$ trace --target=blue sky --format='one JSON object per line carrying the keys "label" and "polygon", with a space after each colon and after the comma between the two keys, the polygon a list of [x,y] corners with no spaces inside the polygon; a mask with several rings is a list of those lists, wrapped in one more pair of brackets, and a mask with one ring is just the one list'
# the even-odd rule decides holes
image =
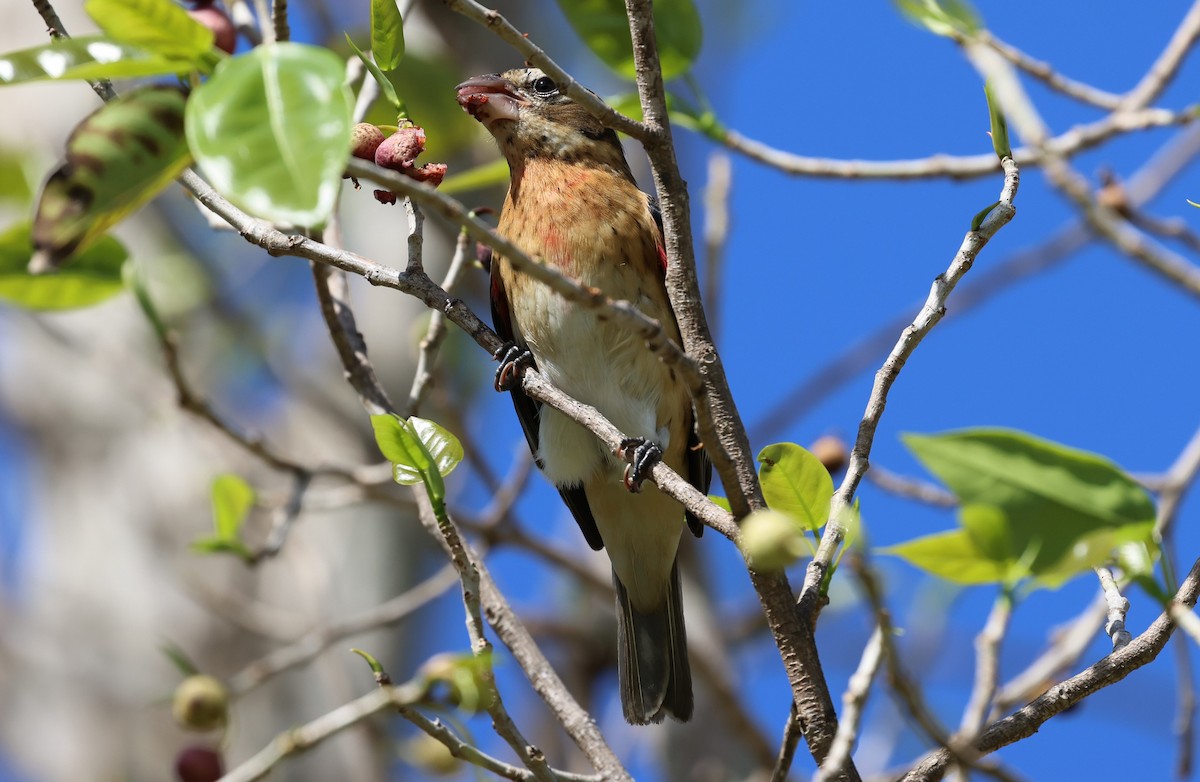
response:
{"label": "blue sky", "polygon": [[[896,383],[874,445],[872,463],[907,476],[925,476],[898,438],[902,432],[935,432],[971,426],[1005,426],[1101,454],[1136,473],[1165,471],[1199,425],[1198,302],[1097,242],[1050,270],[1006,289],[964,312],[949,300],[949,317],[922,343]],[[998,198],[1000,175],[961,182],[842,182],[791,177],[733,154],[732,226],[723,274],[720,344],[727,372],[755,450],[778,440],[808,444],[827,432],[853,438],[881,355],[805,413],[770,432],[756,425],[795,388],[880,326],[917,311],[935,275],[946,269],[973,215]],[[721,122],[747,136],[804,155],[876,160],[990,152],[981,80],[953,45],[907,23],[890,4],[701,0],[707,38],[695,71]],[[1123,778],[1168,779],[1174,764],[1175,652],[1169,648],[1157,661],[1045,725],[1037,735],[999,753],[999,758],[1027,779]],[[1187,10],[1184,3],[1042,2],[979,2],[988,29],[1066,74],[1116,93],[1131,88],[1157,56]],[[906,661],[945,724],[956,726],[973,677],[973,642],[995,594],[990,588],[954,589],[889,558],[878,557]],[[1024,169],[1015,220],[983,251],[964,285],[1071,223],[1075,213],[1034,168]],[[1042,649],[1051,628],[1072,619],[1097,590],[1093,578],[1080,578],[1053,592],[1037,592],[1020,604],[1003,650],[1002,679],[1016,673]],[[859,494],[873,545],[886,545],[955,526],[954,515],[889,496],[867,482]],[[836,703],[870,630],[869,617],[844,589],[823,617],[817,634]],[[790,696],[774,646],[766,639],[739,648],[735,660],[766,735],[777,740]],[[0,461],[8,466],[0,491],[0,580],[19,594],[21,442],[0,430]],[[626,90],[581,44],[550,2],[529,31],[552,56],[604,95]],[[489,565],[520,611],[535,616],[571,592],[563,577],[532,568],[528,556],[500,551]],[[721,618],[732,620],[754,601],[739,557],[725,540],[710,532],[701,541],[702,560],[716,587]],[[1072,159],[1073,166],[1091,178],[1103,165],[1129,177],[1179,131],[1164,129],[1132,133]],[[553,489],[537,478],[518,511],[534,531],[580,552],[584,543]],[[521,436],[507,399],[481,392],[471,420],[486,436],[489,461],[502,473]],[[295,309],[258,312],[265,324],[314,314],[307,272],[298,264],[282,262],[253,271]],[[696,231],[705,223],[700,194],[713,142],[677,129],[681,165],[692,190]],[[1199,166],[1191,164],[1148,205],[1152,214],[1200,221],[1185,199],[1200,200]],[[1055,134],[1103,115],[1023,79]],[[440,626],[429,650],[464,650],[460,604],[452,597],[439,603]],[[1200,57],[1192,56],[1157,105],[1180,109],[1200,93]],[[641,781],[659,778],[645,756],[662,728],[617,733]],[[1184,570],[1200,550],[1195,501],[1185,504],[1177,524],[1177,550]],[[232,391],[248,419],[270,407],[262,376]],[[510,705],[534,698],[514,664],[501,655],[500,675]],[[898,720],[885,691],[875,691],[864,728],[877,731]],[[927,748],[911,735],[864,773],[904,764]],[[1128,623],[1136,635],[1159,614],[1153,603],[1134,589]],[[603,728],[621,727],[611,699],[597,713]],[[1108,639],[1097,637],[1084,662],[1102,657]],[[480,350],[474,352],[481,382],[492,368]],[[488,748],[498,747],[481,721],[475,734]],[[480,507],[488,500],[472,485],[466,501]],[[794,766],[801,776],[812,769],[802,749]],[[514,55],[485,68],[501,71],[520,60]],[[302,39],[307,28],[300,9],[293,30]],[[246,277],[227,273],[233,296]]]}

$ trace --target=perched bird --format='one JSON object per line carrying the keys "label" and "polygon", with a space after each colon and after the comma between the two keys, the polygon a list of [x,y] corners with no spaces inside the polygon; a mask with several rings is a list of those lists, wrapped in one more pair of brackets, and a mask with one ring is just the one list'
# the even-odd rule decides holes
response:
{"label": "perched bird", "polygon": [[[660,722],[666,713],[683,722],[692,715],[693,701],[676,551],[685,521],[697,537],[703,527],[673,499],[641,481],[659,458],[702,491],[707,491],[712,469],[695,433],[692,407],[685,387],[632,331],[561,297],[542,284],[516,271],[499,253],[491,263],[492,313],[496,332],[508,342],[495,378],[497,390],[510,390],[524,433],[540,468],[558,489],[592,549],[606,548],[612,564],[618,619],[618,673],[624,716],[632,724]],[[670,340],[681,341],[665,287],[666,256],[656,201],[638,189],[616,133],[562,93],[554,80],[538,69],[517,69],[470,79],[457,86],[457,101],[495,137],[510,169],[510,186],[498,224],[499,232],[532,257],[617,300],[627,300],[659,322]],[[534,366],[565,393],[595,408],[630,438],[616,455],[581,425],[524,394],[518,381],[525,366]]]}

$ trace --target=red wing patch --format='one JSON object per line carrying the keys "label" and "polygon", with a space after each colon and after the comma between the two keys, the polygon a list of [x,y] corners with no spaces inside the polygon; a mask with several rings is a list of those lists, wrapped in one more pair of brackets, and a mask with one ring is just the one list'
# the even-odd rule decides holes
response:
{"label": "red wing patch", "polygon": [[656,248],[662,271],[665,273],[668,266],[668,258],[665,249],[661,243],[656,243]]}

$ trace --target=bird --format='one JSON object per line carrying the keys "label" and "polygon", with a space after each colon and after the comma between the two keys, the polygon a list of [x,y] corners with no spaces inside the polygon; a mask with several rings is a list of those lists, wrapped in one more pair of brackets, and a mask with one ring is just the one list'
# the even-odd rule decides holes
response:
{"label": "bird", "polygon": [[[557,489],[591,548],[608,550],[616,596],[618,680],[624,718],[635,725],[661,722],[667,716],[687,722],[694,708],[678,562],[678,547],[685,524],[698,538],[703,524],[653,484],[641,485],[659,459],[706,493],[712,470],[697,433],[689,392],[674,370],[656,357],[636,333],[598,312],[570,301],[516,269],[501,253],[495,253],[490,264],[492,324],[505,345],[497,353],[496,390],[509,392],[536,464]],[[638,188],[616,132],[567,95],[554,79],[535,67],[473,77],[456,86],[457,102],[492,134],[508,164],[511,178],[496,230],[527,255],[616,300],[626,300],[660,323],[665,336],[681,345],[680,331],[664,286],[667,263],[658,201]],[[523,370],[533,367],[566,394],[596,409],[628,437],[615,453],[580,424],[525,394],[519,381]]]}

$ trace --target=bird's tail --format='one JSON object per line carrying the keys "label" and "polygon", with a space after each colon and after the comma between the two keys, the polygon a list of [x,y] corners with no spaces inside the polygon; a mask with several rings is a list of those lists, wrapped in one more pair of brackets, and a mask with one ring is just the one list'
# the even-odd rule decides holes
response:
{"label": "bird's tail", "polygon": [[677,559],[672,570],[667,598],[658,609],[648,612],[640,612],[632,606],[624,586],[614,571],[613,578],[616,594],[618,629],[618,671],[621,700],[625,718],[631,724],[660,723],[667,713],[681,721],[687,721],[693,712],[693,698],[678,563]]}

